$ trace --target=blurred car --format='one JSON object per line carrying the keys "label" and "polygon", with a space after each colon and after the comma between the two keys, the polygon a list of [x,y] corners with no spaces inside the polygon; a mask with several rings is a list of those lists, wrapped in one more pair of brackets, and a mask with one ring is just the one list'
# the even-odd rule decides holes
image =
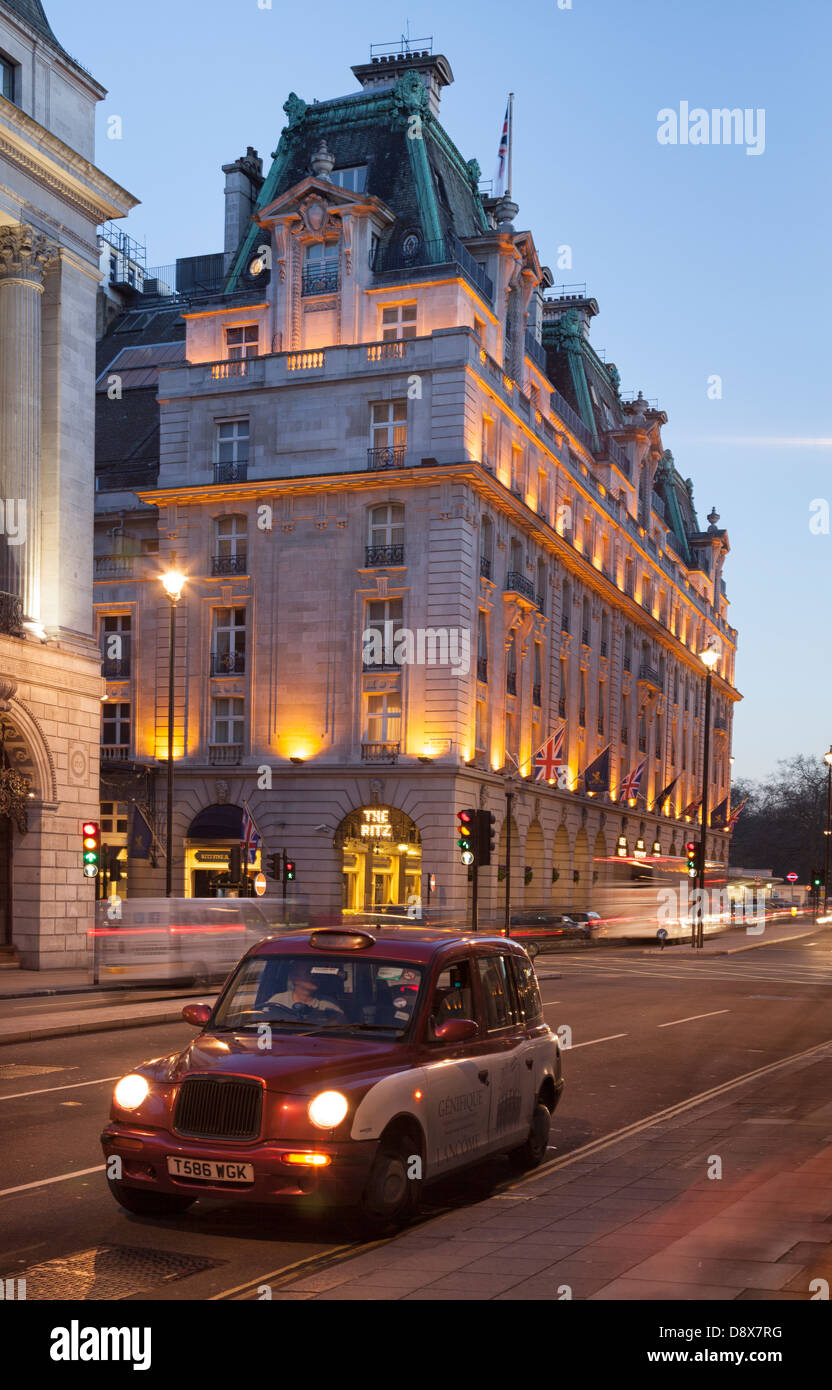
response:
{"label": "blurred car", "polygon": [[150,1216],[180,1213],[201,1198],[284,1206],[296,1202],[317,1212],[324,1205],[358,1208],[371,1226],[398,1224],[416,1210],[422,1185],[494,1154],[508,1154],[517,1168],[534,1168],[546,1157],[551,1119],[563,1089],[559,1041],[546,1022],[533,967],[521,945],[498,937],[363,925],[296,931],[261,941],[242,960],[215,1004],[189,1004],[182,1016],[201,1031],[183,1050],[144,1063],[117,1083],[102,1142],[111,1194],[127,1211]]}
{"label": "blurred car", "polygon": [[555,913],[544,909],[537,911],[523,911],[512,914],[510,921],[512,938],[521,941],[533,959],[548,942],[554,943],[563,940],[587,940],[592,929],[585,923],[580,922],[567,913]]}
{"label": "blurred car", "polygon": [[172,983],[192,984],[198,988],[222,982],[252,944],[276,931],[287,929],[281,926],[283,907],[281,899],[231,898],[134,898],[99,901],[96,905],[96,923],[93,933],[94,982],[106,981],[143,984]]}

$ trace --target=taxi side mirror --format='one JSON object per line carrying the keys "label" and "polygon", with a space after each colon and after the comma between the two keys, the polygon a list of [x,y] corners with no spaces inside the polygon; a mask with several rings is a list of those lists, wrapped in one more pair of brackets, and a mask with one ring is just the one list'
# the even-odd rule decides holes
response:
{"label": "taxi side mirror", "polygon": [[434,1034],[435,1041],[450,1044],[462,1043],[478,1035],[479,1029],[477,1023],[472,1020],[463,1018],[454,1018],[445,1021],[436,1026]]}
{"label": "taxi side mirror", "polygon": [[212,1010],[210,1005],[201,1003],[186,1005],[182,1011],[182,1018],[187,1022],[197,1027],[204,1027],[208,1022],[210,1018]]}

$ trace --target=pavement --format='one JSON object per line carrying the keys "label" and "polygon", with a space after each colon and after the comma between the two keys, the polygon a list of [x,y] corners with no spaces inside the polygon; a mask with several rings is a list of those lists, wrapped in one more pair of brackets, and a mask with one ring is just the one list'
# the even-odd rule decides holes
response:
{"label": "pavement", "polygon": [[712,1089],[557,1159],[479,1204],[446,1213],[356,1256],[337,1259],[321,1271],[281,1281],[271,1296],[285,1301],[632,1300],[808,1301],[828,1297],[832,1266],[832,1045],[829,1041]]}
{"label": "pavement", "polygon": [[0,1045],[117,1029],[142,1027],[147,1025],[181,1021],[183,1008],[186,1004],[209,1001],[217,994],[215,989],[193,996],[180,996],[165,1000],[130,1002],[99,1006],[96,999],[94,1008],[79,1012],[77,999],[73,1005],[57,1005],[54,1012],[33,1019],[20,1014],[0,1019]]}
{"label": "pavement", "polygon": [[681,952],[693,958],[732,955],[767,945],[788,944],[820,932],[830,931],[825,927],[805,918],[791,922],[787,919],[764,924],[760,927],[739,928],[735,927],[717,936],[705,937],[702,947],[694,950],[688,942],[646,949],[642,954],[653,956],[677,955]]}

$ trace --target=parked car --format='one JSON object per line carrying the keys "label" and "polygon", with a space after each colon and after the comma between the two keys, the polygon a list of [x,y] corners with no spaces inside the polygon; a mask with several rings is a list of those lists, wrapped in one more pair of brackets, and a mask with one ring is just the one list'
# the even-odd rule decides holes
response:
{"label": "parked car", "polygon": [[[144,1215],[179,1213],[201,1198],[320,1208],[322,1204],[358,1208],[375,1227],[398,1223],[414,1212],[423,1185],[493,1154],[507,1153],[518,1168],[535,1167],[546,1155],[551,1119],[563,1089],[559,1040],[546,1024],[534,970],[526,951],[513,940],[430,929],[350,927],[296,931],[261,941],[241,961],[214,1004],[187,1005],[182,1016],[201,1031],[185,1049],[141,1065],[117,1083],[102,1141],[112,1195],[126,1210]],[[119,1176],[111,1177],[113,1157],[120,1158]]]}

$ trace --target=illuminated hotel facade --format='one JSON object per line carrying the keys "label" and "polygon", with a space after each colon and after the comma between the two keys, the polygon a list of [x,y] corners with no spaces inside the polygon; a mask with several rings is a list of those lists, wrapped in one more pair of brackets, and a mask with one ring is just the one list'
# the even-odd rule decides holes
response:
{"label": "illuminated hotel facade", "polygon": [[[245,804],[252,811],[266,856],[285,850],[297,863],[297,887],[316,914],[426,898],[443,909],[464,907],[469,889],[456,845],[456,811],[481,806],[496,814],[498,855],[479,877],[482,909],[497,914],[504,897],[507,790],[512,796],[513,905],[586,908],[619,852],[681,857],[698,824],[689,809],[701,792],[706,643],[720,643],[713,683],[710,808],[729,796],[736,631],[729,625],[722,569],[729,543],[714,511],[700,531],[691,492],[661,440],[666,414],[644,399],[621,400],[616,369],[600,361],[588,338],[597,303],[582,291],[556,289],[530,232],[516,230],[517,204],[480,194],[477,162],[464,160],[437,119],[441,88],[453,79],[446,59],[424,52],[359,64],[355,96],[307,105],[292,93],[274,164],[265,176],[254,151],[226,168],[226,245],[217,284],[143,301],[99,346],[99,421],[121,418],[134,381],[147,398],[148,363],[158,378],[158,458],[145,448],[145,473],[129,473],[140,430],[100,463],[95,603],[108,683],[102,737],[105,802],[123,872],[113,891],[153,895],[163,892],[164,763],[168,732],[168,604],[158,577],[171,566],[185,572],[174,667],[174,894],[215,892]],[[562,774],[535,781],[534,753],[563,726]],[[129,853],[131,800],[153,825],[157,855]],[[608,748],[609,790],[589,795],[582,774]],[[728,834],[708,830],[707,859],[727,864]],[[638,800],[618,801],[623,778],[644,760]]]}

